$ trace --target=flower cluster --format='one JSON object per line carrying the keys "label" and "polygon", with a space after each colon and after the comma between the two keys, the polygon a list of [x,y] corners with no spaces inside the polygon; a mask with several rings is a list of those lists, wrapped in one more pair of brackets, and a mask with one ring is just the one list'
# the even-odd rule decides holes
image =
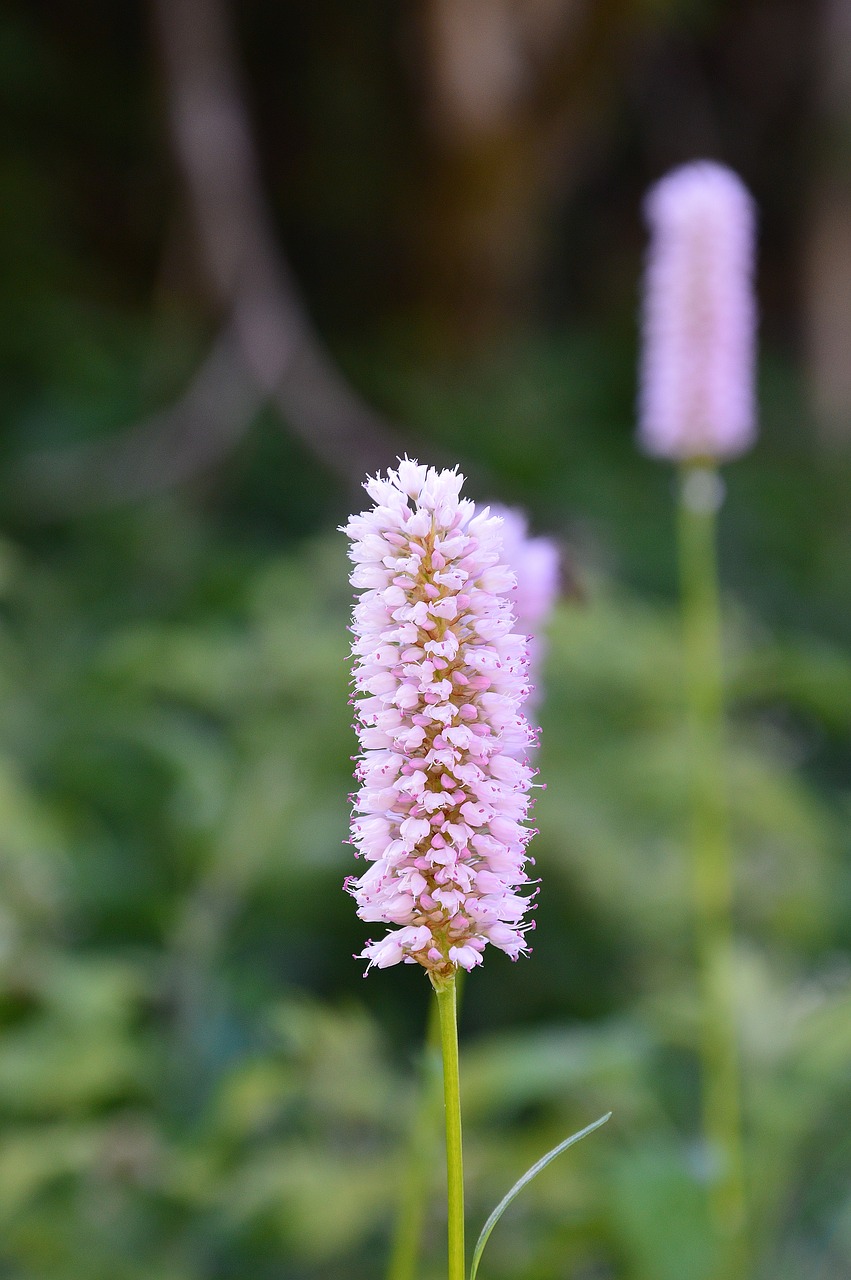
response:
{"label": "flower cluster", "polygon": [[346,880],[363,920],[395,926],[381,940],[368,943],[361,956],[380,969],[402,961],[422,964],[436,981],[479,964],[488,942],[515,958],[525,949],[523,917],[530,901],[517,890],[530,882],[525,869],[532,770],[525,757],[533,735],[519,708],[527,693],[528,639],[516,632],[510,599],[517,579],[502,557],[501,520],[459,496],[464,477],[456,471],[438,471],[405,459],[384,478],[370,479],[364,486],[376,506],[351,518],[344,530],[351,539],[352,585],[362,593],[353,612],[356,725],[362,750],[356,772],[361,785],[354,802],[352,844],[371,864],[362,876]]}
{"label": "flower cluster", "polygon": [[754,203],[740,179],[725,166],[702,160],[673,170],[650,191],[645,208],[651,234],[645,279],[641,384],[639,410],[639,441],[649,454],[676,459],[723,459],[741,454],[752,444],[756,431],[754,393],[755,306],[753,297]]}

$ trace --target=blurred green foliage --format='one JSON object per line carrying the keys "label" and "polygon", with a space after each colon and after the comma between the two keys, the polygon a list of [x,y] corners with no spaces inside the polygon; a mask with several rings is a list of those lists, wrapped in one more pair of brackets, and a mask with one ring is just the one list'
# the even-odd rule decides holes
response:
{"label": "blurred green foliage", "polygon": [[[30,1280],[222,1280],[239,1275],[316,1280],[381,1275],[416,1095],[427,984],[411,970],[375,974],[364,984],[352,956],[364,932],[341,888],[351,772],[346,658],[349,599],[343,539],[326,535],[281,546],[177,498],[78,522],[47,542],[22,534],[0,554],[0,1125],[0,1258],[4,1272]],[[662,1280],[709,1275],[712,1258],[702,1187],[707,1172],[697,1133],[696,1016],[685,833],[687,788],[677,611],[670,592],[650,588],[660,570],[619,532],[638,515],[613,505],[608,545],[599,535],[612,485],[647,503],[626,481],[626,451],[615,445],[610,464],[597,460],[602,495],[587,505],[589,535],[576,523],[581,591],[562,602],[550,630],[535,854],[543,886],[533,957],[513,967],[498,954],[467,984],[463,1072],[471,1222],[479,1222],[521,1171],[562,1136],[611,1107],[614,1121],[545,1172],[505,1216],[484,1266],[493,1280],[559,1280],[567,1276]],[[846,1115],[850,1092],[847,783],[836,764],[848,755],[851,661],[835,640],[772,623],[740,598],[727,611],[733,813],[738,862],[738,1011],[745,1063],[749,1172],[761,1275],[842,1277],[851,1266]],[[441,1165],[436,1141],[423,1277],[441,1276]],[[555,512],[557,483],[542,466],[524,482],[507,462],[518,490]],[[568,445],[582,460],[557,482],[590,493],[594,462],[578,437]],[[744,522],[742,491],[760,482],[755,467],[733,484],[730,523]],[[664,480],[655,479],[657,546],[665,535]],[[557,399],[540,410],[543,431],[563,413]],[[497,487],[502,465],[494,450],[482,476]],[[585,517],[580,497],[565,497],[563,510]]]}

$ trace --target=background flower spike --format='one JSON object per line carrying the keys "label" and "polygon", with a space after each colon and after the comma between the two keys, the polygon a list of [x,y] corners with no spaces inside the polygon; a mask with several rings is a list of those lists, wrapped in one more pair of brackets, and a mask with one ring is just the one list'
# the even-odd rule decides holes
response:
{"label": "background flower spike", "polygon": [[755,440],[754,359],[756,318],[753,288],[755,217],[753,200],[738,176],[723,165],[699,160],[672,171],[650,190],[644,208],[651,235],[646,265],[643,305],[643,336],[639,404],[639,443],[648,454],[677,460],[724,459],[744,453]]}

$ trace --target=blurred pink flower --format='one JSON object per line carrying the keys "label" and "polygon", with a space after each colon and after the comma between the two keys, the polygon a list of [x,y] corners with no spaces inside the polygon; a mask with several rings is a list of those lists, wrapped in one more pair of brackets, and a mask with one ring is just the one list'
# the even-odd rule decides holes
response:
{"label": "blurred pink flower", "polygon": [[547,537],[529,537],[528,520],[523,512],[493,504],[491,514],[501,517],[504,560],[516,574],[517,584],[512,600],[519,630],[529,636],[529,676],[532,688],[528,704],[530,708],[540,702],[539,687],[541,667],[545,651],[544,630],[560,593],[561,558],[557,545]]}
{"label": "blurred pink flower", "polygon": [[698,161],[674,170],[650,190],[644,209],[652,235],[646,265],[643,312],[643,345],[639,407],[639,441],[649,454],[675,459],[723,459],[738,455],[750,447],[755,437],[754,367],[756,314],[752,283],[754,251],[754,202],[734,172],[715,162]]}
{"label": "blurred pink flower", "polygon": [[[418,963],[441,977],[478,965],[489,941],[515,959],[525,948],[523,917],[530,901],[517,890],[530,883],[525,869],[532,770],[524,757],[533,735],[519,708],[527,693],[528,639],[517,632],[510,602],[516,577],[503,560],[500,519],[459,496],[464,478],[455,471],[438,472],[405,458],[386,478],[368,479],[365,487],[376,506],[351,518],[344,530],[351,539],[352,585],[362,593],[353,614],[356,726],[362,750],[356,772],[361,786],[354,803],[352,844],[372,864],[362,876],[346,880],[362,919],[395,926],[379,941],[368,943],[361,956],[380,969],[399,962]],[[508,754],[506,741],[524,749]]]}

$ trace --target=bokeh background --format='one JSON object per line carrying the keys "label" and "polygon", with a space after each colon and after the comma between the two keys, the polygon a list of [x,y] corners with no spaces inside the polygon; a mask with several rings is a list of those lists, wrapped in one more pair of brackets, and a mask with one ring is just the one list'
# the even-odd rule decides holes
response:
{"label": "bokeh background", "polygon": [[[642,193],[668,166],[707,155],[736,167],[760,204],[761,440],[752,456],[728,468],[721,551],[726,594],[733,821],[737,853],[737,973],[756,1278],[838,1280],[851,1274],[851,840],[849,836],[851,741],[851,6],[847,0],[310,0],[8,0],[0,17],[0,253],[3,259],[0,599],[0,1273],[12,1280],[369,1280],[383,1275],[419,1075],[428,983],[407,967],[361,978],[364,931],[342,889],[352,751],[346,664],[350,597],[340,521],[362,505],[361,478],[404,452],[466,471],[470,496],[519,506],[564,549],[564,592],[549,632],[535,854],[543,883],[533,957],[513,966],[498,953],[466,985],[462,1034],[470,1220],[477,1225],[522,1169],[561,1137],[611,1108],[615,1119],[542,1175],[496,1229],[485,1265],[492,1280],[704,1280],[712,1264],[698,1114],[683,717],[670,469],[639,457],[632,442]],[[443,1237],[438,1143],[423,1242],[423,1280],[440,1277]]]}

